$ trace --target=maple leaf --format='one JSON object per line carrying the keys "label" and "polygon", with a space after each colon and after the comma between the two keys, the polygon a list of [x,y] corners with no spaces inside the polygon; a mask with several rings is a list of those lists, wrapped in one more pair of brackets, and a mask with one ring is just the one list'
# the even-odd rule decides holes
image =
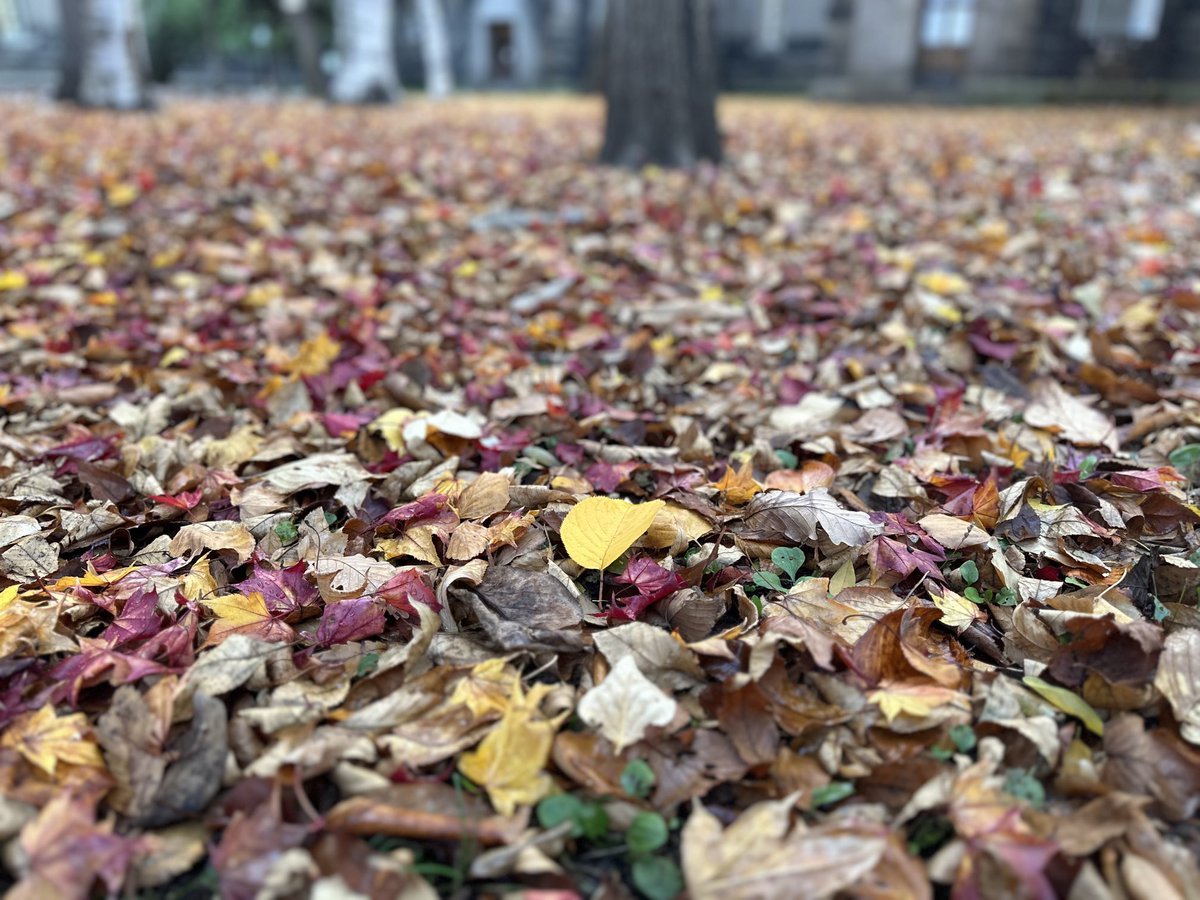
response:
{"label": "maple leaf", "polygon": [[712,484],[714,488],[725,493],[727,500],[734,505],[743,505],[751,500],[757,494],[762,491],[762,486],[753,479],[750,461],[745,461],[736,472],[730,466],[726,466],[726,470],[721,480]]}
{"label": "maple leaf", "polygon": [[164,666],[142,655],[133,655],[115,650],[104,640],[81,638],[79,652],[62,660],[52,668],[50,673],[54,683],[48,697],[51,702],[68,701],[77,706],[80,690],[106,679],[110,684],[119,685],[134,682],[151,675],[162,674],[165,670]]}
{"label": "maple leaf", "polygon": [[635,460],[614,464],[599,460],[585,471],[584,476],[591,484],[595,490],[603,492],[614,492],[624,482],[640,467],[641,463]]}
{"label": "maple leaf", "polygon": [[217,617],[210,628],[206,647],[217,644],[234,634],[242,634],[266,641],[277,641],[290,642],[295,639],[295,633],[289,625],[270,612],[261,593],[253,591],[249,595],[233,594],[205,599],[200,602]]}
{"label": "maple leaf", "polygon": [[204,549],[216,551],[229,550],[234,552],[239,563],[246,562],[253,553],[255,545],[254,537],[241,522],[223,521],[200,523],[184,526],[171,541],[169,549],[173,556],[184,556],[194,554]]}
{"label": "maple leaf", "polygon": [[980,606],[948,588],[942,586],[939,593],[933,593],[932,600],[934,604],[942,614],[941,619],[942,623],[960,633],[969,627],[976,621],[987,621],[987,615]]}
{"label": "maple leaf", "polygon": [[113,822],[96,823],[95,801],[68,793],[59,793],[39,812],[38,817],[23,828],[20,835],[20,844],[26,858],[27,870],[20,881],[5,896],[14,900],[35,900],[46,897],[85,897],[90,894],[94,880],[98,877],[104,882],[110,896],[118,895],[125,878],[125,873],[134,857],[146,849],[143,840],[113,834]]}
{"label": "maple leaf", "polygon": [[269,611],[275,616],[286,617],[299,613],[302,609],[317,605],[318,595],[317,588],[304,577],[309,567],[306,561],[302,560],[291,566],[281,569],[271,569],[260,563],[256,564],[250,576],[235,585],[244,596],[256,592],[262,595]]}
{"label": "maple leaf", "polygon": [[120,613],[102,634],[102,639],[114,648],[144,639],[157,633],[162,629],[163,619],[157,610],[158,594],[153,591],[140,591],[131,596],[125,603]]}
{"label": "maple leaf", "polygon": [[52,706],[48,704],[34,712],[20,716],[11,723],[0,739],[0,746],[14,749],[32,764],[53,777],[60,762],[82,766],[103,767],[104,763],[98,746],[88,736],[89,731],[86,714],[76,713],[61,717],[57,716]]}
{"label": "maple leaf", "polygon": [[374,593],[389,605],[409,615],[418,615],[413,603],[420,603],[436,611],[442,607],[421,570],[416,568],[407,568],[400,570]]}
{"label": "maple leaf", "polygon": [[943,576],[938,565],[944,557],[940,558],[922,549],[916,549],[891,537],[881,536],[875,538],[868,546],[866,555],[871,569],[873,580],[877,582],[888,576],[893,577],[893,583],[918,571],[931,578],[941,580]]}

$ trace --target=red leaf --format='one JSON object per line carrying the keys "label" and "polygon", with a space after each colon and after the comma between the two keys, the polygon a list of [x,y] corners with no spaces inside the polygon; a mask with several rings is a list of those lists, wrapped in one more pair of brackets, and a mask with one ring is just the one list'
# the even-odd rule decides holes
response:
{"label": "red leaf", "polygon": [[407,614],[416,615],[417,611],[412,604],[416,601],[438,612],[442,607],[421,571],[412,567],[399,571],[377,591],[377,596],[381,597],[392,607]]}
{"label": "red leaf", "polygon": [[383,632],[385,624],[383,605],[377,598],[368,596],[329,603],[326,607],[316,634],[317,642],[324,646],[330,646],[377,635]]}

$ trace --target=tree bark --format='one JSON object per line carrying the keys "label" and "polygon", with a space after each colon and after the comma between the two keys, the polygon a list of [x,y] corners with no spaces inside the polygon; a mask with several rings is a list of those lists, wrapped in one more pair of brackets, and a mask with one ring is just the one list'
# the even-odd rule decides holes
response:
{"label": "tree bark", "polygon": [[287,24],[295,51],[297,64],[304,79],[306,89],[312,96],[324,96],[327,89],[327,80],[321,66],[321,40],[309,3],[305,0],[279,0],[279,6]]}
{"label": "tree bark", "polygon": [[392,0],[336,0],[334,11],[334,25],[340,61],[330,87],[331,100],[343,103],[390,102],[399,96],[400,88],[395,59],[394,9]]}
{"label": "tree bark", "polygon": [[716,118],[715,54],[712,30],[710,0],[610,0],[606,34],[605,63],[606,129],[601,161],[615,165],[638,167],[649,164],[680,167],[691,166],[701,160],[720,161],[721,143]]}
{"label": "tree bark", "polygon": [[83,18],[83,59],[79,97],[84,106],[120,109],[136,109],[149,107],[147,41],[139,0],[84,0],[86,14]]}
{"label": "tree bark", "polygon": [[61,22],[61,50],[60,79],[55,92],[55,97],[60,100],[79,103],[82,78],[82,70],[84,46],[84,23],[87,11],[84,0],[59,0],[59,7]]}
{"label": "tree bark", "polygon": [[422,48],[424,60],[426,94],[432,99],[442,99],[454,91],[454,81],[449,40],[442,0],[417,0],[417,10],[422,36]]}

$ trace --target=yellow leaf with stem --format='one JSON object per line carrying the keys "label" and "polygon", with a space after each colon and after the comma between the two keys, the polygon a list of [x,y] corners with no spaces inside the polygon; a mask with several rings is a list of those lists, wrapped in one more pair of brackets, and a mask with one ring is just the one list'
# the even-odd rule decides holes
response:
{"label": "yellow leaf with stem", "polygon": [[599,497],[589,497],[578,503],[565,517],[561,530],[561,536],[569,557],[583,568],[603,570],[613,563],[649,529],[660,509],[666,505],[660,499],[637,505],[623,500]]}

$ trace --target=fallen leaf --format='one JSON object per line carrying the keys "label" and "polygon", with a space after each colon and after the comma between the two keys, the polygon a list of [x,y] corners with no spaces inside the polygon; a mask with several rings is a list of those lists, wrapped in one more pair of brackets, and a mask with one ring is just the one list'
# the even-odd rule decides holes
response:
{"label": "fallen leaf", "polygon": [[599,728],[602,734],[612,742],[617,753],[642,739],[648,727],[668,725],[676,715],[677,703],[642,675],[633,656],[623,656],[610,671],[602,683],[585,694],[578,704],[578,714],[588,724]]}
{"label": "fallen leaf", "polygon": [[600,497],[588,497],[576,504],[562,521],[561,535],[564,545],[572,560],[584,568],[603,570],[613,563],[639,538],[649,529],[664,502],[657,500],[635,505],[626,501]]}
{"label": "fallen leaf", "polygon": [[696,802],[682,833],[682,860],[689,893],[696,900],[769,900],[795,897],[800,884],[805,897],[821,900],[850,887],[874,868],[886,850],[886,841],[877,835],[833,828],[807,829],[802,822],[790,825],[790,814],[795,799],[791,797],[778,801],[760,802],[743,811],[730,826],[723,828],[717,818]]}
{"label": "fallen leaf", "polygon": [[540,713],[539,706],[549,689],[548,685],[536,684],[526,694],[518,681],[514,686],[508,707],[500,721],[475,750],[462,754],[457,767],[464,775],[485,788],[494,807],[501,815],[511,816],[519,805],[532,805],[553,791],[553,780],[544,770],[549,758],[555,734],[564,717],[547,718]]}
{"label": "fallen leaf", "polygon": [[0,738],[0,746],[13,749],[52,778],[60,762],[83,766],[104,767],[104,762],[98,746],[88,736],[87,716],[79,713],[58,717],[52,706],[46,705],[32,713],[27,713],[13,720]]}
{"label": "fallen leaf", "polygon": [[257,591],[247,595],[233,594],[208,598],[201,601],[217,618],[209,629],[208,646],[216,645],[235,634],[241,634],[265,641],[291,641],[295,634],[292,628],[268,609],[263,595]]}
{"label": "fallen leaf", "polygon": [[860,547],[884,531],[883,526],[874,523],[866,513],[843,509],[825,488],[815,488],[804,495],[787,491],[772,491],[756,496],[744,512],[744,521],[747,528],[762,540],[771,540],[783,543],[815,542],[818,538],[817,525],[836,545]]}
{"label": "fallen leaf", "polygon": [[185,526],[178,531],[170,543],[169,550],[173,556],[189,556],[205,550],[217,551],[228,550],[233,551],[239,564],[246,562],[254,552],[255,538],[244,525],[238,522],[224,521],[199,523]]}
{"label": "fallen leaf", "polygon": [[1193,744],[1200,745],[1200,630],[1189,628],[1173,632],[1166,637],[1153,683],[1168,701],[1180,725],[1180,735]]}
{"label": "fallen leaf", "polygon": [[1029,687],[1061,711],[1079,719],[1089,731],[1101,737],[1104,733],[1104,724],[1093,707],[1078,695],[1064,688],[1051,684],[1036,676],[1028,675],[1022,679],[1024,684]]}

